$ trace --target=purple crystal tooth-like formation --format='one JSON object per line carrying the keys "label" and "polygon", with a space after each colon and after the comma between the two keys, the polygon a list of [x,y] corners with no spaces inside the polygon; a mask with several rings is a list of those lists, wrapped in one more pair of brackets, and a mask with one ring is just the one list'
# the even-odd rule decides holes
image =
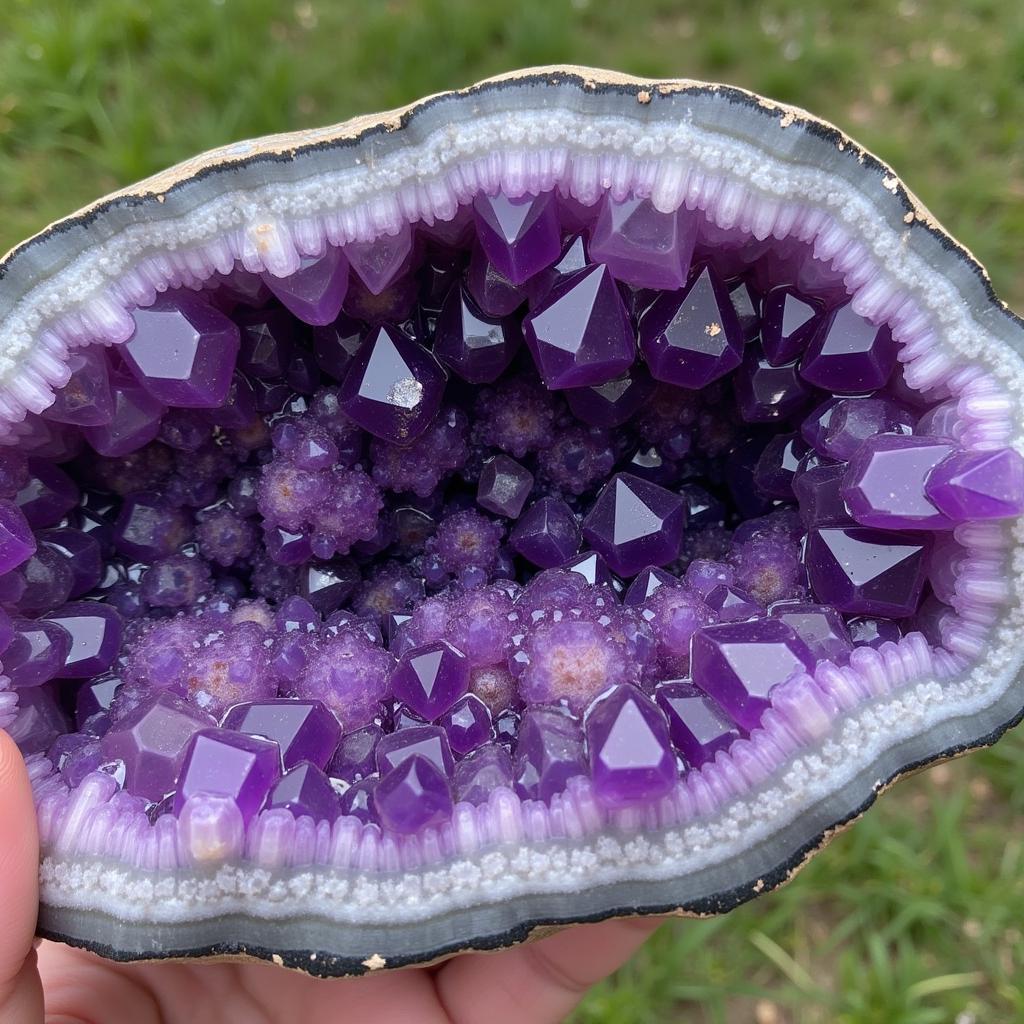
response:
{"label": "purple crystal tooth-like formation", "polygon": [[510,195],[478,195],[447,222],[392,225],[392,234],[333,247],[305,238],[294,274],[227,274],[207,289],[173,288],[131,313],[135,332],[120,346],[74,348],[67,384],[0,455],[0,663],[19,707],[10,731],[27,754],[44,755],[71,798],[99,786],[178,839],[190,863],[282,857],[292,849],[358,849],[360,870],[436,861],[468,836],[558,839],[578,830],[659,822],[767,772],[765,750],[785,757],[805,735],[823,736],[859,674],[934,656],[948,667],[972,641],[973,594],[989,602],[1001,586],[970,545],[1024,510],[1024,457],[964,428],[973,405],[951,389],[914,392],[888,324],[860,317],[835,274],[793,244],[751,240],[688,209],[663,213],[648,195],[606,194],[589,206],[560,191]]}

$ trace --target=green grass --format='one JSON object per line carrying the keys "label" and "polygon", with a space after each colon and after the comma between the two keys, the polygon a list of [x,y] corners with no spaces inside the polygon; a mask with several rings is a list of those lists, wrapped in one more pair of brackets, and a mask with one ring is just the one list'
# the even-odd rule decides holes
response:
{"label": "green grass", "polygon": [[[606,65],[644,75],[706,77],[739,84],[807,107],[845,128],[894,166],[933,211],[988,266],[998,290],[1019,310],[1024,302],[1024,5],[995,0],[828,0],[824,2],[713,0],[648,0],[642,5],[600,0],[520,0],[514,7],[471,0],[381,0],[371,3],[258,0],[6,0],[0,41],[0,251],[84,202],[196,152],[231,139],[341,120],[518,66],[559,61]],[[668,925],[630,966],[591,994],[577,1016],[580,1023],[651,1024],[683,1019],[699,1022],[927,1024],[1024,1021],[1024,741],[1014,735],[998,748],[901,785],[784,889],[720,919]]]}

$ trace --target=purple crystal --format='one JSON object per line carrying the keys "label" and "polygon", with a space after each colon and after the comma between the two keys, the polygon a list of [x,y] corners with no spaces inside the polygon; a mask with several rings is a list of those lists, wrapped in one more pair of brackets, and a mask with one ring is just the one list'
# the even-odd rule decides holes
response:
{"label": "purple crystal", "polygon": [[427,351],[392,326],[382,325],[373,330],[353,359],[340,391],[341,408],[357,424],[375,436],[394,443],[408,443],[423,433],[439,409],[444,390],[446,378],[444,371]]}
{"label": "purple crystal", "polygon": [[594,264],[563,279],[523,321],[524,337],[542,379],[549,389],[564,389],[605,384],[627,371],[636,357],[636,344],[632,328],[619,289],[605,266]]}
{"label": "purple crystal", "polygon": [[465,277],[466,287],[473,300],[486,316],[502,318],[509,316],[518,310],[526,300],[526,290],[513,284],[490,263],[481,247],[477,244],[473,246]]}
{"label": "purple crystal", "polygon": [[74,585],[74,575],[67,560],[57,551],[44,546],[36,551],[19,571],[24,583],[23,590],[17,600],[17,610],[26,613],[42,613],[66,601]]}
{"label": "purple crystal", "polygon": [[200,793],[232,798],[238,808],[246,825],[258,813],[281,774],[280,752],[275,742],[256,737],[214,729],[206,729],[195,733],[190,740],[184,756],[173,801],[174,812],[179,815],[190,796]]}
{"label": "purple crystal", "polygon": [[370,823],[374,821],[375,813],[373,803],[373,794],[379,781],[378,776],[374,775],[357,782],[346,790],[341,799],[341,814],[355,818],[364,823]]}
{"label": "purple crystal", "polygon": [[590,551],[584,551],[565,562],[561,568],[579,575],[589,584],[614,588],[621,588],[621,584],[616,579],[602,556],[596,552]]}
{"label": "purple crystal", "polygon": [[251,377],[266,379],[282,378],[286,373],[295,340],[294,321],[284,309],[272,308],[236,310],[232,313],[232,318],[240,328],[240,349],[237,363],[238,369]]}
{"label": "purple crystal", "polygon": [[121,617],[114,609],[94,601],[68,604],[47,615],[47,620],[56,624],[70,634],[71,646],[59,675],[63,678],[87,678],[105,672],[111,667],[120,651],[123,627]]}
{"label": "purple crystal", "polygon": [[509,538],[509,543],[513,550],[533,564],[542,568],[551,568],[562,564],[578,551],[581,539],[580,527],[572,511],[562,499],[551,497],[545,497],[534,503],[518,521]]}
{"label": "purple crystal", "polygon": [[499,787],[511,788],[513,783],[513,768],[511,756],[506,748],[498,743],[486,743],[466,755],[455,767],[452,779],[452,784],[456,800],[475,804],[486,803],[492,791]]}
{"label": "purple crystal", "polygon": [[918,417],[903,406],[886,398],[870,397],[866,398],[847,398],[834,401],[822,426],[821,435],[814,443],[815,448],[822,454],[833,459],[850,460],[865,442],[880,434],[912,434]]}
{"label": "purple crystal", "polygon": [[58,702],[56,694],[50,686],[37,686],[18,691],[18,716],[6,731],[24,756],[45,752],[58,736],[67,732],[68,724]]}
{"label": "purple crystal", "polygon": [[724,622],[742,621],[763,615],[765,610],[763,606],[755,597],[738,587],[729,584],[721,583],[708,591],[704,598],[705,603],[714,614],[717,621]]}
{"label": "purple crystal", "polygon": [[440,825],[450,818],[453,808],[452,798],[448,778],[429,760],[421,756],[411,756],[382,776],[373,793],[373,805],[381,825],[387,830],[403,834],[413,834],[431,826]]}
{"label": "purple crystal", "polygon": [[954,522],[1014,517],[1024,513],[1024,459],[1013,449],[1005,448],[993,451],[975,452],[957,452],[949,455],[928,474],[925,485],[925,494],[938,510]]}
{"label": "purple crystal", "polygon": [[560,227],[554,193],[547,192],[537,196],[526,195],[512,199],[501,193],[493,196],[478,193],[473,203],[478,238],[489,261],[497,271],[514,285],[519,285],[557,260],[561,249]]}
{"label": "purple crystal", "polygon": [[110,423],[114,415],[114,400],[111,389],[107,362],[102,350],[93,345],[73,350],[66,356],[66,366],[71,375],[67,383],[55,392],[53,404],[42,413],[48,420],[80,426],[102,426]]}
{"label": "purple crystal", "polygon": [[888,326],[877,327],[853,311],[848,302],[826,314],[815,336],[810,342],[800,362],[800,374],[809,383],[837,394],[856,394],[883,387],[895,369],[897,348]]}
{"label": "purple crystal", "polygon": [[816,660],[829,660],[837,664],[843,664],[852,648],[849,631],[840,614],[831,606],[810,604],[797,601],[783,601],[773,605],[769,612],[771,617],[778,618],[792,628],[809,649]]}
{"label": "purple crystal", "polygon": [[313,351],[317,364],[323,372],[339,382],[343,380],[352,359],[362,342],[361,325],[343,313],[330,324],[315,327],[313,331]]}
{"label": "purple crystal", "polygon": [[329,324],[337,318],[344,300],[348,284],[348,264],[340,248],[328,246],[324,255],[318,258],[304,258],[296,272],[284,278],[276,277],[268,273],[263,274],[263,280],[279,300],[297,317],[306,323],[319,326]]}
{"label": "purple crystal", "polygon": [[572,718],[556,709],[537,707],[531,709],[523,716],[515,749],[514,778],[516,792],[523,798],[549,801],[553,795],[563,792],[568,779],[587,773],[583,747],[583,737],[579,724]]}
{"label": "purple crystal", "polygon": [[134,310],[132,316],[136,327],[133,335],[119,350],[141,385],[155,398],[165,404],[181,407],[212,408],[219,406],[226,399],[239,349],[239,331],[235,323],[197,296],[188,292],[161,294],[151,306]]}
{"label": "purple crystal", "polygon": [[131,376],[122,374],[111,374],[114,407],[113,416],[108,424],[82,427],[82,434],[91,447],[99,454],[110,457],[125,456],[142,448],[156,437],[160,429],[161,419],[166,410],[165,406]]}
{"label": "purple crystal", "polygon": [[657,210],[649,199],[632,197],[619,201],[609,194],[604,197],[590,237],[589,249],[591,260],[607,264],[615,278],[636,288],[679,289],[685,281],[696,239],[697,218],[683,208],[667,214]]}
{"label": "purple crystal", "polygon": [[340,811],[340,803],[338,797],[321,767],[308,761],[300,761],[285,772],[269,792],[266,803],[266,809],[285,808],[297,818],[304,815],[312,817],[314,821],[334,821]]}
{"label": "purple crystal", "polygon": [[743,420],[748,423],[763,423],[789,418],[803,406],[809,395],[809,390],[797,372],[797,365],[794,361],[773,366],[755,344],[747,348],[741,367],[734,376],[734,390],[738,409]]}
{"label": "purple crystal", "polygon": [[947,456],[956,450],[953,442],[935,438],[880,434],[865,441],[850,462],[842,486],[842,496],[853,518],[862,525],[883,528],[945,530],[952,529],[953,522],[940,512],[925,494],[925,483],[930,472]]}
{"label": "purple crystal", "polygon": [[514,519],[518,518],[533,488],[534,482],[534,475],[508,456],[500,454],[486,461],[479,476],[476,502],[483,508],[495,514]]}
{"label": "purple crystal", "polygon": [[850,514],[842,495],[842,490],[848,464],[824,459],[811,452],[802,459],[793,480],[793,491],[798,502],[801,521],[809,528],[823,525],[847,523],[851,522]]}
{"label": "purple crystal", "polygon": [[81,530],[65,527],[41,531],[37,537],[38,541],[57,552],[67,562],[73,577],[73,585],[69,595],[73,599],[87,593],[97,586],[103,576],[103,559],[100,544],[97,538]]}
{"label": "purple crystal", "polygon": [[823,527],[811,531],[807,538],[805,562],[811,587],[819,602],[832,606],[842,613],[902,618],[913,614],[919,602],[925,574],[926,537],[898,531],[885,531],[861,527]]}
{"label": "purple crystal", "polygon": [[581,388],[573,388],[566,391],[566,399],[574,415],[585,423],[602,427],[614,427],[622,425],[640,410],[653,393],[654,385],[649,374],[642,363],[636,362],[625,373],[602,384]]}
{"label": "purple crystal", "polygon": [[185,510],[171,506],[157,492],[138,492],[126,497],[114,526],[114,540],[117,550],[128,557],[143,562],[152,562],[172,554],[189,539],[191,529],[188,515]]}
{"label": "purple crystal", "polygon": [[158,801],[174,790],[189,741],[197,733],[215,724],[210,716],[200,711],[175,694],[165,690],[156,692],[144,700],[117,722],[100,740],[100,750],[105,758],[121,760],[125,767],[125,787],[127,791],[152,801]]}
{"label": "purple crystal", "polygon": [[451,289],[438,318],[433,353],[446,366],[464,380],[473,383],[490,383],[498,379],[508,366],[522,341],[521,331],[517,321],[511,318],[491,317],[484,314],[470,297],[466,288],[462,286]]}
{"label": "purple crystal", "polygon": [[592,548],[602,554],[613,571],[622,576],[632,576],[647,566],[668,564],[678,556],[686,520],[686,505],[681,496],[631,474],[620,473],[615,475],[601,491],[583,522],[583,535]]}
{"label": "purple crystal", "polygon": [[352,783],[371,775],[376,772],[376,749],[383,735],[380,725],[372,724],[346,734],[341,740],[327,767],[330,776]]}
{"label": "purple crystal", "polygon": [[847,625],[850,632],[852,641],[855,646],[867,645],[876,649],[886,642],[898,642],[902,636],[902,631],[899,625],[890,619],[858,616],[848,620]]}
{"label": "purple crystal", "polygon": [[659,799],[671,791],[677,779],[676,762],[672,752],[667,718],[654,702],[633,685],[621,683],[592,705],[586,717],[586,737],[595,796],[604,806],[616,808]]}
{"label": "purple crystal", "polygon": [[643,315],[640,324],[640,349],[655,379],[691,389],[701,388],[730,372],[740,364],[744,346],[743,332],[725,285],[709,265],[704,265],[692,274],[683,290],[661,294]]}
{"label": "purple crystal", "polygon": [[437,768],[445,774],[450,774],[454,763],[446,732],[441,726],[427,725],[410,725],[383,737],[378,744],[376,750],[377,768],[383,774],[412,756],[421,756],[434,763]]}
{"label": "purple crystal", "polygon": [[467,693],[459,699],[444,713],[438,717],[438,723],[445,731],[448,737],[450,748],[456,756],[461,756],[473,750],[491,738],[491,716],[487,707],[481,699],[472,693]]}
{"label": "purple crystal", "polygon": [[284,768],[289,770],[303,760],[323,769],[331,759],[339,744],[341,729],[337,720],[321,701],[280,698],[234,705],[227,711],[221,724],[222,728],[266,738],[278,743]]}
{"label": "purple crystal", "polygon": [[791,287],[778,287],[768,291],[763,300],[761,319],[761,341],[765,356],[772,365],[781,365],[795,360],[803,351],[819,329],[823,318],[820,307]]}
{"label": "purple crystal", "polygon": [[749,731],[758,727],[764,712],[770,705],[768,698],[771,689],[795,673],[814,669],[815,660],[807,646],[788,625],[777,619],[762,618],[744,622],[704,626],[695,633],[692,642],[691,671],[694,684],[714,700],[740,727]]}
{"label": "purple crystal", "polygon": [[80,496],[79,489],[67,474],[58,466],[39,458],[31,458],[27,464],[30,475],[27,481],[13,499],[30,526],[36,529],[54,526],[77,504]]}
{"label": "purple crystal", "polygon": [[666,584],[673,584],[677,582],[676,577],[656,566],[648,566],[636,575],[626,592],[622,602],[626,605],[635,607],[641,605],[660,587]]}
{"label": "purple crystal", "polygon": [[753,472],[753,481],[757,489],[766,496],[786,500],[793,500],[793,482],[802,457],[807,453],[807,447],[798,434],[778,434],[770,440],[759,457]]}
{"label": "purple crystal", "polygon": [[35,687],[55,678],[62,670],[71,648],[72,640],[68,631],[56,623],[45,620],[16,619],[11,620],[14,634],[3,655],[3,670],[15,688]]}
{"label": "purple crystal", "polygon": [[0,500],[0,573],[7,573],[21,565],[36,552],[36,541],[21,509],[15,503],[5,500]]}
{"label": "purple crystal", "polygon": [[118,691],[123,684],[122,678],[118,675],[106,674],[86,682],[78,688],[75,700],[75,720],[77,727],[81,730],[88,719],[94,716],[108,711]]}
{"label": "purple crystal", "polygon": [[394,235],[382,235],[372,241],[350,242],[345,247],[345,253],[351,267],[371,294],[380,296],[398,277],[407,263],[412,246],[412,234],[408,224],[404,224]]}
{"label": "purple crystal", "polygon": [[719,750],[726,749],[741,735],[735,725],[710,697],[686,680],[660,683],[655,690],[655,697],[658,705],[667,717],[672,743],[690,766],[698,768],[712,759]]}
{"label": "purple crystal", "polygon": [[392,676],[392,692],[397,699],[403,701],[426,721],[432,721],[449,711],[458,699],[468,692],[470,666],[464,654],[443,640],[416,648],[402,655]]}

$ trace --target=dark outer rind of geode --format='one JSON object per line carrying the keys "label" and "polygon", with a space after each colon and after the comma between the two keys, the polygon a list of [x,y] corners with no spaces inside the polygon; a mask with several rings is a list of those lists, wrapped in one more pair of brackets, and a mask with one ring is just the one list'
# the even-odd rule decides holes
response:
{"label": "dark outer rind of geode", "polygon": [[[557,90],[583,112],[610,112],[644,122],[688,116],[703,128],[731,132],[789,156],[813,162],[846,179],[871,202],[878,217],[905,232],[909,244],[957,285],[972,309],[1009,347],[1021,351],[1020,320],[995,296],[982,266],[945,232],[888,167],[835,128],[801,111],[737,89],[692,82],[646,82],[609,72],[562,67],[534,69],[485,82],[458,93],[443,93],[398,111],[357,119],[331,129],[280,136],[217,150],[188,161],[48,227],[0,260],[0,319],[27,288],[61,269],[96,239],[105,239],[129,223],[178,216],[225,190],[286,181],[387,151],[451,119],[450,113],[473,117],[472,104],[486,99],[498,108],[514,106],[517,91]],[[320,976],[360,975],[382,960],[387,968],[434,962],[462,951],[504,948],[554,927],[615,917],[667,913],[698,915],[723,913],[788,881],[810,857],[869,807],[879,793],[905,774],[990,743],[1022,718],[1019,680],[996,703],[973,717],[948,721],[887,750],[874,764],[799,819],[800,837],[791,825],[733,861],[688,877],[661,882],[624,882],[576,893],[523,897],[502,905],[452,913],[423,925],[404,925],[395,929],[341,928],[336,924],[229,917],[183,925],[128,924],[100,914],[41,906],[38,934],[94,950],[111,959],[125,961],[227,956],[270,960]],[[232,933],[252,936],[249,942],[225,941]]]}
{"label": "dark outer rind of geode", "polygon": [[[338,924],[255,919],[238,915],[182,925],[128,923],[93,912],[41,906],[37,935],[89,950],[118,962],[170,961],[200,957],[265,960],[321,978],[364,975],[372,970],[430,965],[460,953],[501,950],[567,926],[635,916],[664,915],[699,917],[723,914],[790,881],[815,854],[864,814],[884,791],[901,779],[929,766],[993,744],[1024,717],[1012,687],[994,704],[973,718],[949,720],[931,731],[944,744],[937,755],[923,752],[924,736],[915,736],[887,750],[871,767],[800,818],[812,835],[781,857],[770,852],[778,835],[742,855],[751,864],[739,885],[726,882],[733,860],[682,879],[618,883],[578,893],[540,894],[500,904],[451,913],[440,919],[446,930],[463,937],[429,938],[424,932],[438,924],[407,924],[393,928],[342,928]],[[254,937],[248,941],[227,941],[226,935],[243,933]],[[331,952],[348,947],[352,952]]]}

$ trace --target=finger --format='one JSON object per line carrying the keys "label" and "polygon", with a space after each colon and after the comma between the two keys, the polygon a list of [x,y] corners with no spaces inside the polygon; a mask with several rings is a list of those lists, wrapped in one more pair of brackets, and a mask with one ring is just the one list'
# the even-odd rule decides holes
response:
{"label": "finger", "polygon": [[0,939],[0,1019],[7,1024],[38,1024],[43,1018],[42,993],[33,945],[38,903],[38,838],[31,790],[20,753],[6,732],[0,729],[0,907],[4,908]]}
{"label": "finger", "polygon": [[570,928],[542,940],[525,944],[499,954],[470,954],[453,959],[436,973],[435,980],[439,997],[454,1024],[468,1024],[479,1019],[480,1006],[487,1006],[487,1024],[556,1024],[564,1019],[589,988],[623,964],[659,926],[661,920],[647,918],[613,921]]}

